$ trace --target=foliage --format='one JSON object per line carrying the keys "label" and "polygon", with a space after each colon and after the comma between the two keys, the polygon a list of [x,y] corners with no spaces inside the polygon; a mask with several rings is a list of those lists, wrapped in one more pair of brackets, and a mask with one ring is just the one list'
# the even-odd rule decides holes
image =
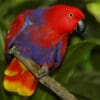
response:
{"label": "foliage", "polygon": [[4,44],[5,36],[10,25],[12,21],[18,13],[26,9],[33,9],[39,7],[44,7],[56,4],[60,4],[60,3],[73,5],[78,7],[82,9],[84,12],[86,16],[86,20],[87,26],[86,30],[83,35],[84,39],[76,36],[71,36],[70,43],[65,57],[62,63],[61,67],[54,72],[51,73],[52,78],[53,77],[63,85],[67,88],[79,98],[79,100],[99,100],[100,98],[100,94],[99,96],[100,90],[100,14],[99,10],[100,8],[100,4],[99,0],[73,0],[75,1],[69,0],[1,0],[0,3],[0,14],[1,12],[0,19],[0,99],[3,100],[48,100],[53,100],[57,99],[58,100],[58,97],[56,96],[50,91],[44,87],[40,84],[39,84],[35,94],[30,97],[23,97],[13,93],[9,93],[6,91],[4,89],[2,85],[3,79],[3,73],[6,66],[6,63],[4,53]]}

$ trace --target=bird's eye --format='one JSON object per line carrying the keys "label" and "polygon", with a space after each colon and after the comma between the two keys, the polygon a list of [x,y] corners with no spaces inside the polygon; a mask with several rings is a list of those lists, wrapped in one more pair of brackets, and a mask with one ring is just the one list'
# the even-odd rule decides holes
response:
{"label": "bird's eye", "polygon": [[68,16],[71,18],[73,18],[74,14],[73,13],[69,13]]}

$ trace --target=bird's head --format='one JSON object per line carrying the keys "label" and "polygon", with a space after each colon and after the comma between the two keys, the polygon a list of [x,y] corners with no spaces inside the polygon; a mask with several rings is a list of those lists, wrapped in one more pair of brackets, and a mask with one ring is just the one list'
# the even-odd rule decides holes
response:
{"label": "bird's head", "polygon": [[46,14],[46,17],[50,25],[52,25],[54,29],[58,32],[62,34],[66,34],[65,33],[68,35],[72,33],[74,31],[79,32],[77,33],[81,33],[83,32],[85,28],[85,24],[84,21],[85,17],[83,13],[80,9],[77,8],[72,6],[60,5],[54,5],[56,6],[49,7]]}

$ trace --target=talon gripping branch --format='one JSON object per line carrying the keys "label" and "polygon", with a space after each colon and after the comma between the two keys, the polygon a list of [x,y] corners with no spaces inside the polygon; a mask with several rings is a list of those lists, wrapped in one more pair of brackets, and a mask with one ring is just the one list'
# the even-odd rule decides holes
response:
{"label": "talon gripping branch", "polygon": [[[5,53],[7,54],[9,49],[14,45],[19,49],[21,56],[30,58],[34,60],[34,61],[42,66],[46,66],[49,70],[50,69],[54,67],[58,67],[61,62],[66,50],[68,40],[68,36],[74,31],[81,32],[79,33],[83,32],[84,28],[84,24],[83,21],[85,18],[84,14],[77,8],[73,7],[74,6],[60,5],[57,5],[46,8],[41,8],[30,10],[23,11],[23,12],[18,15],[10,27],[9,31],[6,37],[5,48]],[[18,93],[19,95],[28,96],[32,95],[34,92],[37,85],[37,81],[36,77],[33,76],[18,59],[14,57],[8,66],[5,71],[4,82],[3,81],[4,87],[7,91],[14,92]]]}

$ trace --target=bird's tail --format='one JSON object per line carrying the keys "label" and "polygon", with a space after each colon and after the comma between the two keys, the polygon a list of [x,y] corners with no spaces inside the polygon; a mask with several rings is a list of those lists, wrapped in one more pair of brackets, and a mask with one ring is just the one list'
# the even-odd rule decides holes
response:
{"label": "bird's tail", "polygon": [[8,91],[18,93],[20,95],[27,96],[31,96],[34,92],[37,85],[37,81],[36,77],[33,76],[29,70],[28,72],[28,68],[27,70],[24,65],[16,58],[13,58],[13,59],[9,65],[8,64],[7,70],[6,68],[4,75],[5,73],[4,79],[4,83],[3,81],[4,88]]}

